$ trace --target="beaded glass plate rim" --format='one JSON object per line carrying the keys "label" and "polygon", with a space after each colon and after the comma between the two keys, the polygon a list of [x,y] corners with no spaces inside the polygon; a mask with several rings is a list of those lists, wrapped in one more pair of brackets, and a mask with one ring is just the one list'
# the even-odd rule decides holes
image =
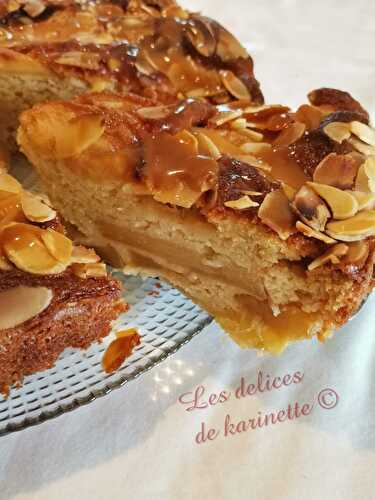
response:
{"label": "beaded glass plate rim", "polygon": [[[193,339],[197,335],[207,326],[213,321],[212,316],[206,315],[199,323],[195,329],[191,331],[181,340],[175,341],[174,345],[168,348],[163,347],[163,353],[145,366],[139,367],[134,370],[129,374],[120,375],[116,380],[106,382],[104,387],[96,389],[91,387],[88,394],[84,396],[73,396],[71,400],[65,403],[57,402],[56,408],[49,410],[42,407],[37,415],[33,416],[26,416],[19,422],[14,422],[10,421],[0,429],[0,437],[32,427],[53,419],[87,405],[96,400],[107,395],[139,377],[164,361]],[[78,353],[83,357],[86,350],[73,350]],[[174,290],[172,286],[170,290]],[[187,297],[183,297],[188,301]]]}

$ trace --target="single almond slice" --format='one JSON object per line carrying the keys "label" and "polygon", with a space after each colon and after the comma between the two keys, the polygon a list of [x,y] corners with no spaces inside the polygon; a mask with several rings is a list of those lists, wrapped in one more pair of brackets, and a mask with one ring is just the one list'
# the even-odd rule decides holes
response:
{"label": "single almond slice", "polygon": [[52,256],[58,261],[63,264],[68,265],[71,261],[72,252],[73,246],[72,241],[64,235],[58,232],[51,229],[46,229],[41,234],[41,238],[47,249]]}
{"label": "single almond slice", "polygon": [[[265,154],[271,151],[272,147],[269,143],[260,142],[256,142],[250,143],[248,142],[243,144],[240,148],[245,154],[252,155],[260,155]],[[270,171],[271,167],[270,166],[262,169]]]}
{"label": "single almond slice", "polygon": [[324,199],[330,208],[334,219],[341,220],[349,218],[355,215],[358,210],[358,203],[355,197],[348,191],[344,191],[328,185],[311,182],[307,182],[307,185],[313,189],[320,197]]}
{"label": "single almond slice", "polygon": [[192,23],[186,25],[185,35],[189,41],[198,53],[204,57],[211,57],[215,54],[216,48],[216,39],[212,28],[210,23],[204,19],[195,18],[190,21]]}
{"label": "single almond slice", "polygon": [[93,249],[90,249],[83,246],[74,246],[71,253],[71,262],[74,263],[78,263],[87,264],[96,263],[100,261],[100,258]]}
{"label": "single almond slice", "polygon": [[370,156],[359,168],[355,183],[355,190],[358,191],[375,193],[375,156]]}
{"label": "single almond slice", "polygon": [[94,52],[82,51],[70,51],[64,53],[55,59],[54,62],[62,65],[66,65],[90,70],[99,70],[101,58],[100,54]]}
{"label": "single almond slice", "polygon": [[375,208],[375,194],[367,192],[357,191],[348,191],[356,198],[358,205],[358,211],[360,211],[366,209],[371,209]]}
{"label": "single almond slice", "polygon": [[331,238],[325,234],[321,232],[315,230],[311,228],[311,227],[300,221],[297,221],[296,226],[296,228],[306,236],[310,238],[314,238],[319,240],[325,243],[330,245],[338,242],[335,239]]}
{"label": "single almond slice", "polygon": [[[263,133],[257,132],[248,128],[244,128],[246,129],[240,129],[239,131],[241,135],[244,135],[248,137],[253,141],[257,142],[258,143],[262,141],[263,141],[264,137]],[[271,145],[267,143],[263,143],[263,144],[267,144],[270,148],[271,146]]]}
{"label": "single almond slice", "polygon": [[215,160],[219,159],[222,155],[219,149],[209,137],[203,133],[197,131],[196,136],[198,140],[198,150],[200,154],[213,158]]}
{"label": "single almond slice", "polygon": [[110,343],[106,350],[102,359],[102,367],[106,373],[112,373],[120,367],[126,358],[130,356],[134,347],[140,344],[140,337],[138,333],[135,329],[130,329],[128,334],[126,331],[117,333],[117,338]]}
{"label": "single almond slice", "polygon": [[348,251],[343,260],[343,263],[348,264],[354,265],[358,268],[362,268],[365,263],[369,254],[369,244],[364,240],[359,241],[348,243]]}
{"label": "single almond slice", "polygon": [[375,147],[375,130],[367,125],[361,122],[357,121],[354,121],[350,123],[350,128],[351,132],[357,136],[360,140],[370,145]]}
{"label": "single almond slice", "polygon": [[236,119],[242,116],[242,110],[240,109],[236,109],[238,110],[224,111],[220,112],[216,115],[209,119],[209,124],[218,127],[226,123]]}
{"label": "single almond slice", "polygon": [[317,231],[323,231],[328,220],[331,216],[330,212],[322,199],[317,195],[315,191],[304,184],[295,195],[292,205],[302,220],[304,222]]}
{"label": "single almond slice", "polygon": [[348,246],[343,243],[339,243],[329,248],[323,255],[322,255],[309,264],[308,269],[310,272],[328,263],[335,264],[340,264],[340,259],[348,253]]}
{"label": "single almond slice", "polygon": [[172,111],[170,107],[166,106],[153,106],[155,107],[151,107],[139,108],[136,112],[140,117],[145,119],[152,120],[160,120],[164,119],[170,115]]}
{"label": "single almond slice", "polygon": [[349,143],[359,152],[367,156],[374,155],[375,155],[375,147],[369,145],[359,140],[354,137],[349,138]]}
{"label": "single almond slice", "polygon": [[30,287],[20,285],[0,292],[0,331],[16,327],[29,320],[35,317],[49,307],[53,298],[53,291],[45,287]]}
{"label": "single almond slice", "polygon": [[337,142],[341,144],[344,140],[348,140],[351,136],[350,124],[341,122],[331,122],[325,126],[323,130],[328,137]]}
{"label": "single almond slice", "polygon": [[304,123],[306,126],[307,130],[313,130],[318,128],[320,124],[323,114],[319,108],[308,104],[305,104],[300,106],[296,112],[296,117],[298,121]]}
{"label": "single almond slice", "polygon": [[240,100],[250,100],[251,98],[249,91],[245,85],[232,71],[226,70],[220,70],[220,74],[222,82],[229,93],[235,97]]}
{"label": "single almond slice", "polygon": [[313,177],[314,182],[329,185],[341,189],[350,189],[353,185],[358,170],[357,161],[349,155],[339,155],[335,153],[330,153],[319,163],[314,172]]}
{"label": "single almond slice", "polygon": [[259,206],[259,203],[255,202],[247,195],[246,195],[234,200],[224,202],[224,205],[229,208],[240,210],[251,208]]}
{"label": "single almond slice", "polygon": [[299,122],[293,122],[282,130],[274,142],[274,146],[279,147],[285,147],[289,146],[294,143],[299,139],[300,139],[305,132],[306,128],[306,124]]}
{"label": "single almond slice", "polygon": [[9,194],[19,194],[23,191],[21,184],[13,177],[1,171],[0,176],[0,193],[3,192]]}
{"label": "single almond slice", "polygon": [[42,229],[28,224],[16,223],[9,225],[3,229],[1,237],[3,245],[3,251],[7,258],[20,270],[33,274],[45,275],[52,274],[59,274],[65,270],[66,266],[54,258],[47,249],[41,239]]}
{"label": "single almond slice", "polygon": [[281,189],[268,193],[264,199],[258,211],[258,216],[263,223],[275,231],[283,241],[285,240],[296,231],[294,226],[296,218],[290,207],[289,200]]}
{"label": "single almond slice", "polygon": [[28,192],[24,192],[21,197],[21,201],[22,209],[27,219],[33,222],[37,222],[42,223],[50,221],[55,219],[57,215],[56,211],[51,208],[36,196]]}
{"label": "single almond slice", "polygon": [[[38,119],[29,124],[27,132],[33,139],[38,152],[46,158],[53,158],[57,160],[64,159],[80,154],[100,139],[104,132],[104,126],[102,122],[102,116],[95,114],[88,114],[80,116],[75,116],[67,112],[65,105],[62,103],[54,107],[54,112],[50,113],[48,108],[39,112]],[[50,140],[46,141],[46,137],[50,137]]]}
{"label": "single almond slice", "polygon": [[96,263],[89,263],[87,264],[75,263],[71,265],[72,270],[76,276],[82,279],[106,277],[107,276],[107,272],[105,263],[100,262]]}
{"label": "single almond slice", "polygon": [[236,130],[238,130],[245,129],[247,125],[247,122],[245,118],[237,118],[230,123],[230,127]]}
{"label": "single almond slice", "polygon": [[360,212],[353,217],[340,221],[329,222],[326,227],[326,233],[330,236],[340,241],[359,241],[371,236],[375,236],[375,210],[365,210]]}

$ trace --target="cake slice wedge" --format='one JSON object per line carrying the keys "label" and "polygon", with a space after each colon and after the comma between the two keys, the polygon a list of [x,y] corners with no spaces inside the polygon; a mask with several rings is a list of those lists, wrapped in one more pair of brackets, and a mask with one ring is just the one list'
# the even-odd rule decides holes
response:
{"label": "cake slice wedge", "polygon": [[252,59],[234,36],[216,22],[206,17],[188,12],[180,7],[172,0],[87,1],[59,0],[4,0],[0,4],[0,138],[9,143],[17,127],[18,113],[36,103],[54,99],[69,99],[87,91],[109,90],[120,93],[134,92],[158,102],[169,103],[184,97],[200,97],[217,102],[225,102],[234,98],[244,97],[256,103],[263,103],[263,97],[254,75]]}
{"label": "cake slice wedge", "polygon": [[175,105],[146,106],[138,96],[121,97],[113,94],[89,94],[68,102],[54,102],[34,107],[22,115],[18,138],[21,149],[39,173],[46,190],[65,218],[117,266],[128,272],[156,275],[166,279],[211,313],[229,334],[243,347],[253,347],[279,353],[290,341],[317,336],[323,341],[355,313],[372,289],[375,227],[375,132],[368,124],[368,114],[348,93],[332,89],[319,89],[309,94],[310,102],[293,111],[283,105],[258,105],[242,100],[216,106],[201,100],[187,99]]}
{"label": "cake slice wedge", "polygon": [[104,264],[93,250],[74,245],[64,233],[64,229],[55,211],[45,198],[26,192],[14,178],[0,171],[0,392],[7,393],[13,384],[20,383],[25,376],[51,367],[65,348],[87,348],[94,342],[100,340],[109,333],[112,321],[128,308],[122,299],[120,282],[109,275]]}

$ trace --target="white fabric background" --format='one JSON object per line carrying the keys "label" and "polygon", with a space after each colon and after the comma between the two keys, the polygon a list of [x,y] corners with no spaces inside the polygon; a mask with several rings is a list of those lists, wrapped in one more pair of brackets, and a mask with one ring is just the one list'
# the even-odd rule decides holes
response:
{"label": "white fabric background", "polygon": [[[374,499],[375,435],[375,318],[373,297],[359,315],[333,339],[322,345],[315,341],[291,346],[282,357],[259,357],[253,352],[242,351],[214,326],[209,327],[171,358],[144,376],[110,395],[74,412],[38,426],[0,439],[0,500],[25,499],[50,500],[71,498],[83,500],[152,499],[158,500],[213,499],[290,500],[325,499],[335,500]],[[350,91],[371,111],[375,112],[375,52],[374,47],[375,3],[370,0],[231,0],[186,0],[186,6],[217,18],[247,43],[256,63],[256,72],[268,101],[283,102],[293,105],[301,102],[308,91],[319,86],[336,86]],[[210,408],[188,412],[178,401],[179,395],[204,384],[207,392],[233,391],[242,376],[249,382],[255,379],[259,370],[274,376],[300,371],[304,372],[303,383],[238,400],[234,399]],[[193,441],[202,421],[212,427],[221,427],[226,413],[234,420],[256,417],[258,411],[267,412],[284,408],[291,402],[314,401],[316,405],[309,416],[226,438],[220,436],[214,441],[198,445]],[[326,387],[333,388],[339,396],[337,407],[325,411],[316,402],[316,394]]]}

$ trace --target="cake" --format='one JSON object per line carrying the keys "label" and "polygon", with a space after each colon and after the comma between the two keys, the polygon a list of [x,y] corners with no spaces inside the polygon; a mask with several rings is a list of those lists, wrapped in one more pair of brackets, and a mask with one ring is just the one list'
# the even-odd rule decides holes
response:
{"label": "cake", "polygon": [[67,102],[60,101],[38,105],[22,114],[18,134],[20,148],[38,172],[47,192],[66,220],[77,227],[83,239],[93,245],[108,259],[126,272],[164,278],[212,314],[239,345],[280,353],[289,342],[316,336],[322,341],[351,318],[371,291],[373,283],[375,216],[375,131],[369,126],[369,113],[347,92],[323,88],[309,93],[309,102],[292,111],[285,105],[259,105],[243,100],[217,105],[198,99],[187,99],[175,104],[154,106],[143,97],[130,95],[123,97],[110,93],[88,94]]}
{"label": "cake", "polygon": [[108,90],[120,93],[132,92],[152,99],[154,103],[170,103],[185,97],[204,98],[215,103],[223,103],[236,98],[247,98],[260,105],[264,100],[254,75],[252,60],[236,38],[218,23],[206,17],[185,11],[172,0],[109,0],[105,1],[67,0],[5,0],[0,3],[0,139],[16,147],[12,142],[19,112],[36,103],[54,99],[69,99],[84,92]]}
{"label": "cake", "polygon": [[46,198],[25,191],[15,179],[6,173],[0,173],[0,392],[6,394],[13,384],[21,383],[25,376],[51,367],[65,348],[87,348],[92,343],[100,340],[109,333],[112,321],[128,308],[121,298],[121,283],[107,274],[106,267],[94,251],[74,244],[64,233],[64,227]]}

